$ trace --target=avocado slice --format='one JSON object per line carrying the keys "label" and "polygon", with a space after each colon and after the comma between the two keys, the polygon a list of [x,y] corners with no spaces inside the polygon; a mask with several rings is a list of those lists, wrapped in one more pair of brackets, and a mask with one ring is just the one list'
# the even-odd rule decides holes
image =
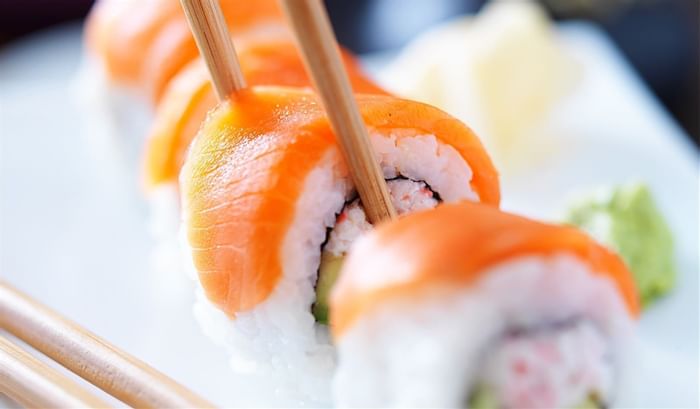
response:
{"label": "avocado slice", "polygon": [[[498,396],[493,388],[483,384],[478,384],[472,391],[468,400],[468,409],[495,409],[503,406],[499,404]],[[591,392],[577,405],[571,409],[605,409],[606,406],[595,392]]]}
{"label": "avocado slice", "polygon": [[316,288],[316,300],[312,308],[312,312],[317,322],[328,325],[329,315],[329,309],[328,304],[330,293],[338,276],[344,260],[344,255],[335,255],[326,251],[322,251],[321,258]]}
{"label": "avocado slice", "polygon": [[499,402],[494,389],[490,387],[483,384],[475,386],[469,397],[467,407],[470,409],[492,409],[499,408]]}

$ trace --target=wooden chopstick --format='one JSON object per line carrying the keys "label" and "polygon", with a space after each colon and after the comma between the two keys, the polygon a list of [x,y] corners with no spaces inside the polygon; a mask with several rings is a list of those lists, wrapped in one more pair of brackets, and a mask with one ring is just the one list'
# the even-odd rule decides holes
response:
{"label": "wooden chopstick", "polygon": [[336,39],[323,4],[320,0],[282,0],[281,3],[294,30],[307,68],[320,95],[324,106],[349,167],[353,179],[369,220],[374,223],[393,218],[396,214],[391,201],[383,175],[378,163],[355,99],[339,51]]}
{"label": "wooden chopstick", "polygon": [[199,50],[208,68],[215,90],[220,101],[226,100],[233,93],[243,89],[246,85],[228,28],[219,4],[218,0],[181,0],[181,4],[184,10],[192,32]]}
{"label": "wooden chopstick", "polygon": [[34,357],[4,337],[0,335],[0,392],[26,407],[79,408],[85,407],[92,408],[106,408],[112,407],[60,372]]}
{"label": "wooden chopstick", "polygon": [[213,407],[213,405],[153,368],[119,349],[39,303],[0,280],[0,328],[15,336],[94,385],[132,407],[184,408],[196,408]]}

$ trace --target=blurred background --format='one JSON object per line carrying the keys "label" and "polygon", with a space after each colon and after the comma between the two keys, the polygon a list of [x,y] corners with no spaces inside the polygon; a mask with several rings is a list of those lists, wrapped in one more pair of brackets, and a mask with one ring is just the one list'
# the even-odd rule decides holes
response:
{"label": "blurred background", "polygon": [[[700,144],[699,64],[700,36],[698,29],[700,17],[700,0],[540,0],[555,20],[583,19],[595,22],[605,30],[656,95],[696,143]],[[396,49],[430,26],[458,15],[476,13],[488,0],[326,0],[340,42],[359,54]],[[55,25],[83,18],[92,4],[92,0],[0,0],[0,48],[33,32]]]}
{"label": "blurred background", "polygon": [[[171,238],[155,237],[152,226],[179,217],[175,208],[150,210],[141,185],[142,138],[153,119],[137,98],[113,101],[98,82],[100,72],[77,71],[81,64],[80,25],[93,0],[0,0],[0,276],[99,334],[219,403],[236,402],[240,395],[231,389],[229,359],[202,334],[192,312],[193,282],[179,271],[181,258],[172,257]],[[568,60],[552,43],[561,36],[532,32],[552,25],[517,15],[518,29],[502,30],[502,39],[489,45],[483,32],[495,26],[483,17],[493,5],[489,0],[326,0],[340,42],[358,53],[393,53],[438,23],[482,11],[480,28],[458,37],[442,37],[379,72],[402,83],[401,73],[414,75],[405,82],[412,92],[440,90],[425,96],[455,108],[455,112],[434,103],[475,128],[501,171],[504,209],[541,219],[560,221],[571,195],[638,181],[648,184],[673,231],[679,264],[677,292],[641,320],[640,333],[644,348],[632,371],[641,379],[635,407],[685,407],[697,407],[698,293],[698,150],[680,141],[684,137],[630,75],[598,30],[578,31],[571,49],[588,64]],[[698,63],[700,0],[538,0],[555,21],[588,21],[600,26],[699,148],[700,146]],[[476,60],[487,63],[479,73],[466,71]],[[594,75],[576,76],[578,67]],[[437,64],[450,70],[431,70]]]}

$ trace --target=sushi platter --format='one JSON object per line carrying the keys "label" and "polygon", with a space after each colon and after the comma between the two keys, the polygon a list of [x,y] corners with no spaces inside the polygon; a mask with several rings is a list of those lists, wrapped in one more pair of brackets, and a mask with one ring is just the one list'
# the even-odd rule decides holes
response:
{"label": "sushi platter", "polygon": [[[700,153],[597,26],[584,22],[552,23],[531,3],[502,0],[476,16],[448,22],[425,33],[403,49],[362,56],[338,48],[319,2],[266,1],[182,1],[148,0],[138,12],[134,1],[100,0],[84,25],[65,25],[0,49],[0,285],[4,281],[183,385],[187,399],[149,402],[209,402],[222,407],[700,407],[699,201]],[[139,13],[144,29],[119,28],[130,13]],[[149,52],[134,51],[134,43],[156,43]],[[0,394],[0,407],[16,406]],[[522,60],[525,48],[535,62]]]}

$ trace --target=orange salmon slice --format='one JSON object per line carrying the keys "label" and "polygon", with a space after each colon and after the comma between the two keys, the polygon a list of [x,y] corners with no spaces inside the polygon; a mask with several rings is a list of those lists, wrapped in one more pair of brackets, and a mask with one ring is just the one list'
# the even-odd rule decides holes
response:
{"label": "orange salmon slice", "polygon": [[586,264],[594,274],[605,277],[613,282],[632,316],[639,316],[638,297],[631,274],[619,257],[577,229],[570,227],[545,224],[501,211],[496,208],[475,203],[464,202],[457,204],[443,204],[434,210],[415,213],[398,220],[378,227],[356,253],[351,252],[331,295],[331,325],[334,336],[338,337],[360,317],[369,313],[388,298],[409,297],[421,290],[437,284],[444,284],[453,288],[468,287],[481,278],[489,267],[514,258],[531,255],[544,256],[561,253],[572,254]]}

